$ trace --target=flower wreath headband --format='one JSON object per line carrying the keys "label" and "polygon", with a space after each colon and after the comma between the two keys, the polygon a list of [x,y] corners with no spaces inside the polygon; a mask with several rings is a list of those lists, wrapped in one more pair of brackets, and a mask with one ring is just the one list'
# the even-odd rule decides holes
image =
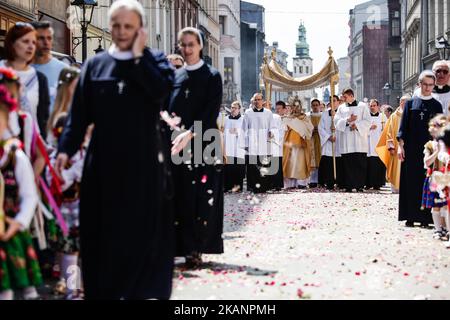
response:
{"label": "flower wreath headband", "polygon": [[13,69],[9,68],[0,68],[0,81],[4,80],[9,81],[18,82],[19,80],[19,79],[16,72]]}
{"label": "flower wreath headband", "polygon": [[17,110],[18,106],[17,101],[16,99],[12,97],[9,91],[5,85],[0,85],[0,103],[5,104],[9,111],[10,112]]}

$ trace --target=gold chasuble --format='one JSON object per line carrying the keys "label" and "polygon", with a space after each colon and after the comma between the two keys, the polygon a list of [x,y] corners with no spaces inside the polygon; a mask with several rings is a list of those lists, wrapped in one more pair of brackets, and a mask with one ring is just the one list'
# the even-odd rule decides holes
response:
{"label": "gold chasuble", "polygon": [[311,139],[314,128],[310,120],[305,114],[297,118],[291,118],[287,117],[283,118],[283,123],[287,128],[285,134],[283,152],[283,170],[284,178],[287,178],[300,180],[304,180],[310,177],[311,171],[311,166],[312,146]]}
{"label": "gold chasuble", "polygon": [[[403,112],[399,107],[391,116],[388,120],[383,131],[377,146],[376,151],[379,156],[381,160],[385,165],[387,169],[386,174],[387,179],[392,185],[395,189],[399,190],[400,184],[400,175],[401,163],[398,159],[397,155],[398,145],[397,136]],[[396,154],[391,155],[388,148],[394,148]]]}
{"label": "gold chasuble", "polygon": [[314,168],[318,169],[319,167],[321,156],[321,147],[320,136],[318,131],[318,127],[320,122],[321,116],[320,112],[319,114],[311,114],[310,118],[311,120],[312,125],[314,126],[314,130],[312,136],[312,145],[313,149],[311,161],[311,167]]}

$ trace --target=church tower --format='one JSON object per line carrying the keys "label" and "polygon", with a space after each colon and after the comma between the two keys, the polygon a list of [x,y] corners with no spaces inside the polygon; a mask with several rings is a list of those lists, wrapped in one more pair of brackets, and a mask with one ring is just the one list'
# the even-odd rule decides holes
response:
{"label": "church tower", "polygon": [[309,54],[309,45],[307,41],[306,33],[306,28],[303,22],[301,22],[298,31],[299,37],[298,35],[298,40],[296,44],[296,57],[294,57],[294,77],[304,77],[313,74],[313,61]]}
{"label": "church tower", "polygon": [[[296,43],[296,57],[293,58],[293,76],[296,78],[301,78],[309,76],[313,74],[313,60],[310,56],[309,51],[309,45],[307,41],[307,30],[302,20],[298,30],[298,40]],[[314,90],[309,90],[305,91],[297,92],[294,94],[298,95],[302,103],[304,110],[310,110],[310,102],[315,96]]]}

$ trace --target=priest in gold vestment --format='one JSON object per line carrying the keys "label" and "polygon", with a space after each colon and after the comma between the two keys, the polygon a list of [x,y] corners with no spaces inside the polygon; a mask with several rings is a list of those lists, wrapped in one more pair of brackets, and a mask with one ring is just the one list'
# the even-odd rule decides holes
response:
{"label": "priest in gold vestment", "polygon": [[376,151],[380,158],[387,168],[386,175],[387,180],[391,183],[391,188],[393,193],[398,193],[400,185],[400,175],[401,163],[397,156],[398,144],[397,136],[403,112],[403,109],[406,102],[410,97],[406,96],[403,96],[400,101],[400,105],[387,121],[377,146]]}
{"label": "priest in gold vestment", "polygon": [[300,100],[296,99],[289,106],[289,115],[283,118],[283,123],[286,128],[283,151],[283,173],[285,180],[285,188],[291,189],[297,187],[297,183],[302,188],[306,187],[306,186],[311,174],[311,165],[312,147],[311,140],[314,128],[309,117],[303,112]]}

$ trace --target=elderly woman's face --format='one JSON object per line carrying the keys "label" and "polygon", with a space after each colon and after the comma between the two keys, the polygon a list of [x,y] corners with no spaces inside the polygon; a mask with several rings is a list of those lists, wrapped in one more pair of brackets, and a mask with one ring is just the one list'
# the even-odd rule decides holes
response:
{"label": "elderly woman's face", "polygon": [[137,33],[142,26],[140,16],[136,12],[125,9],[119,9],[111,18],[110,27],[112,38],[113,43],[117,46],[119,50],[124,51],[131,50],[133,46]]}

